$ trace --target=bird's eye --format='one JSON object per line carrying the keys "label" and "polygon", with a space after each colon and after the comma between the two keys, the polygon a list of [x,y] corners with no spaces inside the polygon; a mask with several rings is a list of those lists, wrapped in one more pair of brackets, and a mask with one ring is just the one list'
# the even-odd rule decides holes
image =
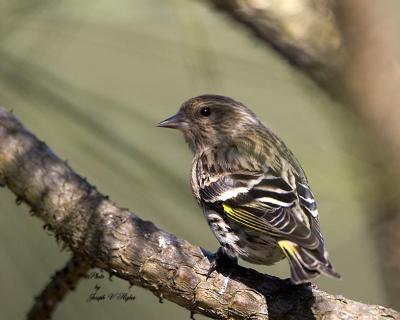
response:
{"label": "bird's eye", "polygon": [[210,109],[208,107],[204,107],[200,110],[200,114],[204,117],[208,117],[211,113]]}

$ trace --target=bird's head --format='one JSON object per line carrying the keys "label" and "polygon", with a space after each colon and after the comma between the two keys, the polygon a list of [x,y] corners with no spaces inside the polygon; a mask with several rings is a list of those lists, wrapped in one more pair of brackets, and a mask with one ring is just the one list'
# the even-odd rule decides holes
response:
{"label": "bird's head", "polygon": [[243,133],[260,123],[254,113],[241,103],[228,97],[217,95],[202,95],[190,99],[183,103],[177,114],[159,123],[159,127],[178,129],[182,132],[192,151],[196,152],[205,148],[223,143],[227,143],[238,134]]}

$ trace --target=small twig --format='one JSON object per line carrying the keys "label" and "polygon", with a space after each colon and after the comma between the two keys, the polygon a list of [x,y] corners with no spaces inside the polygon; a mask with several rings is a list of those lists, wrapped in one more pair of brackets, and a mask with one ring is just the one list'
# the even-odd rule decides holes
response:
{"label": "small twig", "polygon": [[50,319],[55,310],[58,305],[70,291],[74,290],[77,284],[86,274],[90,268],[90,263],[85,259],[74,255],[66,264],[63,268],[58,271],[52,276],[50,281],[42,291],[40,295],[36,297],[33,305],[27,316],[27,320],[43,320]]}

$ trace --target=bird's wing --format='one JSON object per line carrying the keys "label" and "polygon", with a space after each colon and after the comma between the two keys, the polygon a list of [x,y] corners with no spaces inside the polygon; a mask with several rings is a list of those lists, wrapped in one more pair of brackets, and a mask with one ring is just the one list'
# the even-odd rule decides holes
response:
{"label": "bird's wing", "polygon": [[[202,172],[199,183],[199,194],[202,202],[230,219],[250,229],[268,234],[282,240],[288,240],[307,248],[314,249],[322,245],[322,237],[319,230],[316,203],[308,185],[304,182],[296,182],[296,186],[292,186],[271,169],[265,166],[263,170],[255,171],[244,170],[237,165],[224,170],[220,167],[216,170],[203,170],[204,168],[198,168],[198,172]],[[208,166],[206,157],[199,162],[197,166]]]}

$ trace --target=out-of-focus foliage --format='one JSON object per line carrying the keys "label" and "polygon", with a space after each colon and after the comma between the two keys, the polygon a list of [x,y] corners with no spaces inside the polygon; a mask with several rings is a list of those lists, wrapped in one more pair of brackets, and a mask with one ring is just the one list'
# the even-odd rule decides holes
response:
{"label": "out-of-focus foliage", "polygon": [[[47,143],[76,170],[122,206],[131,208],[139,215],[209,250],[216,250],[217,244],[190,194],[189,183],[190,153],[179,133],[153,127],[157,122],[174,113],[182,102],[189,97],[203,93],[218,93],[228,95],[244,102],[281,135],[302,162],[319,203],[322,227],[333,262],[343,277],[342,281],[320,279],[322,289],[364,302],[386,304],[372,238],[368,233],[366,208],[362,206],[364,161],[358,153],[357,139],[351,137],[359,124],[321,94],[318,89],[276,56],[258,45],[250,36],[218,14],[196,1],[171,0],[105,1],[9,1],[1,0],[0,5],[0,104],[12,109],[25,125]],[[21,319],[51,273],[66,261],[69,253],[61,252],[53,238],[46,235],[37,219],[29,217],[27,206],[16,207],[13,196],[8,190],[0,190],[0,302],[4,319]],[[85,280],[61,305],[55,319],[121,319],[133,316],[142,319],[153,319],[162,316],[167,319],[188,319],[188,312],[170,303],[159,304],[158,299],[142,289],[129,289],[138,298],[132,302],[110,301],[95,303],[86,301],[96,283],[100,283],[104,292],[129,291],[127,283],[114,278],[110,281]],[[257,268],[265,273],[288,276],[287,262],[271,267]]]}

